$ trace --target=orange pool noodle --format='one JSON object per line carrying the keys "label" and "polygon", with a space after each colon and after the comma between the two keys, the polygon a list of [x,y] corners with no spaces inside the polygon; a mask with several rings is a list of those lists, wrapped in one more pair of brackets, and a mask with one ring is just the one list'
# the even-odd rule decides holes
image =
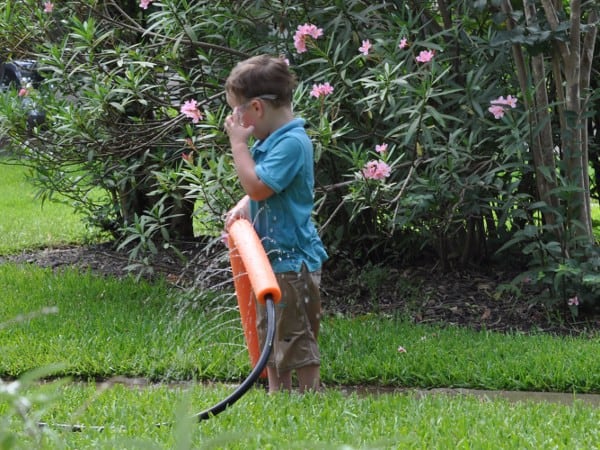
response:
{"label": "orange pool noodle", "polygon": [[[263,304],[269,295],[276,304],[281,298],[281,292],[267,256],[261,243],[252,225],[246,219],[238,219],[229,228],[228,244],[230,251],[230,263],[232,268],[234,284],[243,328],[252,366],[256,366],[260,356],[260,352],[256,321],[256,307],[254,297]],[[263,370],[261,377],[266,377],[266,370]]]}

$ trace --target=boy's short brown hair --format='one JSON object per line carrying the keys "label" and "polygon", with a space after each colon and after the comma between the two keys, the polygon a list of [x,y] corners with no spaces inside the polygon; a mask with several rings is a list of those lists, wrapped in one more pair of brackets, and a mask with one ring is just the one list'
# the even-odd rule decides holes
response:
{"label": "boy's short brown hair", "polygon": [[259,55],[240,62],[234,67],[225,83],[225,91],[241,100],[249,100],[253,98],[264,96],[273,96],[273,98],[267,97],[272,104],[277,107],[292,103],[293,92],[296,86],[296,77],[289,69],[288,64],[283,58],[266,55]]}

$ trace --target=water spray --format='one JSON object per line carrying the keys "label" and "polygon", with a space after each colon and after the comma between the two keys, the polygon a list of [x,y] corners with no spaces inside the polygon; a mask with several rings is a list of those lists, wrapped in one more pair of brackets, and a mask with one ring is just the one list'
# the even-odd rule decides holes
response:
{"label": "water spray", "polygon": [[[275,312],[275,305],[281,300],[281,292],[267,256],[261,243],[252,225],[246,219],[238,219],[229,228],[228,245],[235,290],[239,308],[243,330],[251,362],[253,369],[244,381],[227,397],[210,408],[192,416],[199,421],[206,420],[219,414],[239,400],[254,384],[261,377],[266,377],[266,366],[271,353],[276,329]],[[259,351],[259,343],[256,325],[256,310],[255,299],[266,307],[267,325],[266,336],[262,351]],[[95,425],[53,424],[39,421],[38,426],[64,429],[69,431],[80,432],[87,429],[99,431],[103,431],[105,427]],[[171,426],[172,422],[156,423],[157,427]]]}

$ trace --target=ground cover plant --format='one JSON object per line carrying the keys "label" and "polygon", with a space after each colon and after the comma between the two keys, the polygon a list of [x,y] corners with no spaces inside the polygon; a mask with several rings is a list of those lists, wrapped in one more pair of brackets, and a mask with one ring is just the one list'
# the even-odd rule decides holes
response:
{"label": "ground cover plant", "polygon": [[[77,268],[54,269],[6,262],[0,265],[0,344],[2,355],[0,362],[0,442],[4,448],[307,448],[421,448],[425,447],[488,448],[492,441],[494,448],[595,448],[599,408],[572,397],[566,404],[528,402],[514,403],[501,399],[484,399],[469,395],[424,395],[410,388],[457,387],[575,392],[600,392],[597,355],[600,337],[594,330],[572,337],[540,333],[501,333],[450,326],[415,324],[398,311],[394,314],[329,315],[324,322],[322,337],[324,393],[304,396],[284,395],[269,396],[259,386],[222,414],[199,424],[187,419],[224,398],[250,369],[230,284],[206,282],[204,290],[186,291],[162,278],[150,283],[126,276],[117,278],[102,276]],[[381,395],[364,395],[342,387],[356,384],[409,388],[406,392]],[[90,428],[74,433],[61,428],[60,424],[84,424]],[[18,213],[11,208],[0,212],[0,223]],[[24,221],[23,232],[34,234],[40,229]],[[39,209],[39,201],[32,200],[25,208]],[[8,187],[7,196],[25,193]],[[51,214],[42,224],[54,228]],[[37,384],[39,377],[57,381]],[[40,430],[38,422],[54,424]],[[171,426],[156,427],[167,421]]]}

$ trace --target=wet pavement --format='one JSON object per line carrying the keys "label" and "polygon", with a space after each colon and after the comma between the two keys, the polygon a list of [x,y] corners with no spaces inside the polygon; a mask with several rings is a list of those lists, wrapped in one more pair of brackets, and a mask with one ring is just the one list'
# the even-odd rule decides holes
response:
{"label": "wet pavement", "polygon": [[572,405],[576,400],[596,407],[600,407],[600,394],[567,393],[553,392],[517,391],[491,390],[483,390],[460,388],[409,389],[405,388],[379,387],[361,386],[363,387],[344,387],[340,390],[349,394],[354,392],[360,395],[381,395],[399,393],[406,393],[413,392],[421,396],[425,396],[438,394],[453,395],[463,395],[474,396],[486,400],[493,400],[502,399],[513,402],[542,402],[557,403],[567,405]]}
{"label": "wet pavement", "polygon": [[428,391],[423,391],[427,394],[433,392],[442,393],[449,392],[454,394],[469,395],[491,400],[500,399],[504,399],[514,402],[547,402],[558,403],[566,405],[571,405],[576,401],[580,401],[592,405],[596,407],[600,407],[600,394],[565,393],[553,392],[512,391],[504,391],[500,390],[494,391],[467,389],[435,389]]}

